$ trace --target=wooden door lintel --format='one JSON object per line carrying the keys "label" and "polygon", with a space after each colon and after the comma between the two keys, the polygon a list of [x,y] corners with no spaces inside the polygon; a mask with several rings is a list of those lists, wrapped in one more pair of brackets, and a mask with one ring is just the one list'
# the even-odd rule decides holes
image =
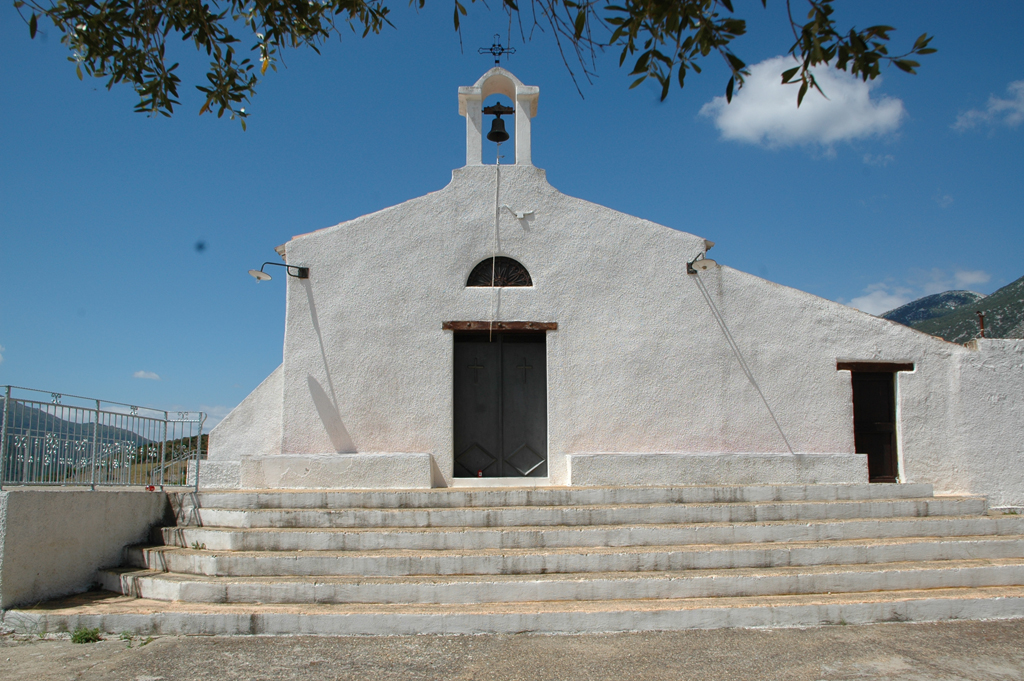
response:
{"label": "wooden door lintel", "polygon": [[444,321],[441,329],[448,331],[489,331],[513,332],[536,331],[546,331],[557,330],[558,322],[507,321]]}

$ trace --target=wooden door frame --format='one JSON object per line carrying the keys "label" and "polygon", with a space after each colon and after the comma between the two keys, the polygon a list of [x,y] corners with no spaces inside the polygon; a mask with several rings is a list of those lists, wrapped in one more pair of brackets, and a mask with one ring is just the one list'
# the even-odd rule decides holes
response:
{"label": "wooden door frame", "polygon": [[[544,358],[545,370],[544,401],[545,405],[544,414],[544,458],[546,473],[544,477],[532,478],[528,476],[518,477],[481,478],[488,481],[522,480],[526,485],[531,481],[547,481],[551,475],[551,462],[549,416],[549,401],[547,373],[547,331],[558,330],[558,322],[510,321],[443,321],[442,330],[452,332],[453,356],[455,335],[459,333],[471,332],[469,336],[482,335],[492,333],[496,335],[511,335],[524,334],[544,336]],[[451,427],[453,436],[452,471],[453,480],[471,481],[477,479],[470,477],[456,478],[456,463],[455,459],[458,455],[454,448],[455,422],[454,413],[455,407],[453,394]],[[452,379],[454,387],[454,370]]]}
{"label": "wooden door frame", "polygon": [[444,321],[442,325],[442,330],[463,332],[467,331],[517,332],[548,331],[558,330],[558,322],[503,321]]}
{"label": "wooden door frame", "polygon": [[[900,397],[898,373],[914,371],[915,365],[911,362],[848,361],[837,361],[837,371],[850,371],[851,407],[856,403],[853,392],[853,373],[892,373],[893,425],[893,466],[895,473],[892,480],[874,480],[878,482],[903,482],[900,416]],[[856,439],[856,425],[854,431]]]}

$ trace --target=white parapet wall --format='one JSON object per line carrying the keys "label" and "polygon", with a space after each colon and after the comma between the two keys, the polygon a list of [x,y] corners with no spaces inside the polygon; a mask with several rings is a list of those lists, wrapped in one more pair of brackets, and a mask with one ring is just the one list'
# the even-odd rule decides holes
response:
{"label": "white parapet wall", "polygon": [[96,582],[98,569],[121,565],[123,548],[128,545],[145,541],[152,527],[166,521],[170,509],[166,493],[128,490],[73,491],[60,489],[16,489],[0,491],[0,609],[23,606],[87,590]]}
{"label": "white parapet wall", "polygon": [[[200,466],[199,485],[201,489],[422,489],[443,485],[443,480],[430,453],[374,452],[355,453],[334,453],[299,455],[280,455],[264,457],[243,457],[238,461],[203,461]],[[188,478],[190,486],[195,482],[194,464],[190,464]]]}
{"label": "white parapet wall", "polygon": [[[279,366],[210,432],[208,459],[212,462],[230,461],[235,462],[245,456],[267,456],[281,453],[282,393],[283,366]],[[232,466],[226,466],[224,470],[231,470]]]}
{"label": "white parapet wall", "polygon": [[574,486],[639,485],[843,484],[868,482],[867,458],[864,454],[821,453],[584,453],[568,455],[571,481]]}

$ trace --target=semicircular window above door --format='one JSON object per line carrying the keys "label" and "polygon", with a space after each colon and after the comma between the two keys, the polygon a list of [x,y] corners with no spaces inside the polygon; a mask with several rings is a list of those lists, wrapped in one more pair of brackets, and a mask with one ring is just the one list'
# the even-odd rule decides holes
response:
{"label": "semicircular window above door", "polygon": [[511,258],[503,256],[498,256],[494,258],[487,258],[476,265],[470,274],[466,286],[470,287],[496,287],[533,286],[532,279],[526,268],[519,262]]}

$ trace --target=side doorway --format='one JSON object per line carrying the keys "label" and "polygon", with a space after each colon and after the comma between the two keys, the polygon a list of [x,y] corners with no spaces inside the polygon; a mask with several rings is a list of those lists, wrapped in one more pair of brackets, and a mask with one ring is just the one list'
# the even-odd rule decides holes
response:
{"label": "side doorway", "polygon": [[454,333],[454,477],[547,477],[546,337],[543,332],[521,333],[495,333],[470,331]]}
{"label": "side doorway", "polygon": [[838,363],[838,369],[851,371],[851,379],[854,420],[855,452],[868,455],[869,481],[877,483],[894,483],[899,481],[899,460],[896,409],[897,405],[896,376],[898,371],[913,370],[913,364],[865,363]]}

